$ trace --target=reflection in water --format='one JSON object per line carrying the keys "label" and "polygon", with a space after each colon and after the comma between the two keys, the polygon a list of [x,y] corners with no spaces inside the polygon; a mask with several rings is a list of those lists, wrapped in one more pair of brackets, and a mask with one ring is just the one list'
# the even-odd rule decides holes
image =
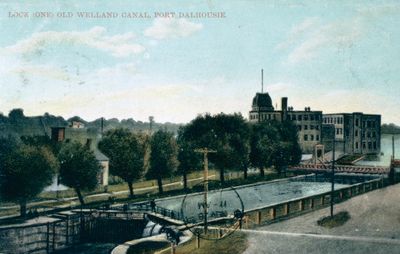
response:
{"label": "reflection in water", "polygon": [[[392,135],[387,134],[383,134],[381,137],[381,155],[375,156],[367,156],[366,159],[360,161],[355,164],[357,165],[378,166],[389,166],[391,157],[392,155]],[[395,137],[395,146],[397,149],[395,156],[395,157],[399,158],[400,140],[400,135],[394,135]]]}

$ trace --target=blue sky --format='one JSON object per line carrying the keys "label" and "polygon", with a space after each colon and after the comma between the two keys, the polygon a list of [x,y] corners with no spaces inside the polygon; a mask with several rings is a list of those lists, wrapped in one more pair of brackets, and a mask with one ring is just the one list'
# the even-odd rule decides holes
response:
{"label": "blue sky", "polygon": [[[88,120],[104,117],[131,118],[144,121],[152,114],[158,122],[187,122],[202,113],[240,112],[247,118],[253,95],[261,89],[260,70],[264,68],[264,90],[269,92],[274,103],[278,105],[282,96],[289,96],[289,105],[299,110],[307,106],[327,113],[360,111],[368,113],[381,114],[383,122],[400,124],[399,112],[400,76],[400,3],[396,1],[238,1],[32,1],[23,4],[12,1],[1,1],[0,8],[0,111],[6,114],[13,108],[23,108],[26,115],[40,115],[46,112],[67,117],[78,115]],[[225,12],[226,18],[154,18],[154,12],[175,12],[175,14],[193,12]],[[82,11],[96,13],[111,12],[119,14],[117,18],[78,18],[77,13]],[[147,12],[150,18],[135,19],[123,18],[124,13]],[[50,12],[51,17],[35,17],[36,12]],[[16,12],[27,12],[29,17],[12,17]],[[72,13],[72,17],[56,17],[59,12]]]}

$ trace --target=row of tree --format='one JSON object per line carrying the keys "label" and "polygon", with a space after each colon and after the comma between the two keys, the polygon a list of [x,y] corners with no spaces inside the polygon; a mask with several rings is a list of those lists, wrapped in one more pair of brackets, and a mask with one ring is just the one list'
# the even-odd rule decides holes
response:
{"label": "row of tree", "polygon": [[207,148],[217,151],[209,155],[210,162],[219,170],[220,180],[224,184],[224,171],[229,170],[242,170],[246,179],[249,167],[259,168],[262,178],[266,168],[274,167],[280,175],[287,166],[298,164],[302,156],[297,136],[297,128],[290,122],[280,122],[274,121],[250,124],[239,114],[228,115],[222,113],[214,116],[208,114],[199,116],[188,124],[180,128],[176,138],[172,133],[162,130],[157,131],[150,137],[140,133],[134,133],[124,129],[116,129],[106,132],[99,144],[99,149],[110,158],[110,173],[120,177],[128,184],[131,196],[134,196],[133,183],[144,176],[148,179],[157,179],[159,193],[163,192],[162,179],[175,174],[182,175],[185,191],[187,187],[187,175],[192,171],[202,169],[202,157],[194,151],[198,148]]}
{"label": "row of tree", "polygon": [[[119,128],[107,131],[97,146],[110,160],[110,174],[121,177],[129,186],[130,196],[134,197],[133,183],[141,178],[156,179],[158,184],[159,192],[163,192],[162,179],[174,175],[183,175],[185,191],[187,187],[187,175],[192,171],[202,169],[202,156],[194,151],[198,148],[207,148],[217,151],[209,155],[210,162],[219,170],[221,183],[224,184],[224,171],[229,170],[242,170],[246,179],[249,167],[255,167],[259,169],[262,177],[266,168],[274,167],[281,174],[288,165],[298,164],[301,157],[301,151],[297,139],[297,129],[289,122],[277,122],[273,121],[254,124],[249,123],[239,114],[228,115],[223,113],[216,115],[200,115],[188,124],[180,128],[177,136],[165,130],[159,130],[151,135]],[[76,142],[64,143],[51,142],[46,136],[41,137],[23,137],[19,142],[10,138],[0,140],[0,195],[2,199],[20,203],[21,209],[21,215],[25,214],[27,202],[42,192],[44,188],[52,183],[53,178],[57,174],[59,178],[59,182],[75,190],[81,203],[85,204],[81,192],[95,189],[98,182],[98,177],[101,167],[89,147]]]}
{"label": "row of tree", "polygon": [[22,137],[20,141],[12,138],[4,138],[0,139],[0,194],[1,200],[16,202],[20,205],[21,216],[25,216],[27,203],[34,198],[53,182],[56,174],[59,178],[60,183],[65,185],[75,190],[81,203],[84,204],[82,191],[89,191],[94,189],[97,185],[97,176],[101,169],[100,165],[96,159],[94,154],[88,147],[76,142],[67,143],[60,145],[59,143],[51,142],[49,138],[45,136],[37,136],[33,137]]}

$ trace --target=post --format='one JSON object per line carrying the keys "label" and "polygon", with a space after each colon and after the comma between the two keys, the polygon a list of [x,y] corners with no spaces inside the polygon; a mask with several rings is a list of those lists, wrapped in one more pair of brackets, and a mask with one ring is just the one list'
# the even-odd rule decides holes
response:
{"label": "post", "polygon": [[208,226],[207,223],[208,209],[207,205],[208,201],[207,198],[208,200],[208,159],[207,152],[205,152],[204,155],[204,234],[207,234],[207,230]]}
{"label": "post", "polygon": [[207,208],[208,198],[208,153],[215,153],[217,152],[213,150],[209,150],[208,148],[204,148],[200,149],[195,149],[195,152],[202,153],[203,153],[204,161],[204,202],[203,206],[204,212],[204,234],[207,234],[208,222],[207,223],[208,206]]}
{"label": "post", "polygon": [[56,224],[55,226],[56,222],[53,222],[53,234],[52,243],[52,247],[53,253],[55,250],[55,232]]}
{"label": "post", "polygon": [[331,179],[331,192],[330,209],[330,216],[333,217],[333,213],[334,199],[334,176],[335,170],[334,172],[335,162],[335,135],[333,138],[333,145],[332,162]]}
{"label": "post", "polygon": [[50,233],[50,224],[51,223],[47,222],[47,229],[46,244],[46,253],[50,253],[49,243],[50,239],[49,235]]}
{"label": "post", "polygon": [[196,245],[197,249],[200,248],[200,239],[199,235],[196,235]]}
{"label": "post", "polygon": [[394,135],[392,135],[392,160],[396,159],[395,158],[395,148],[394,139]]}

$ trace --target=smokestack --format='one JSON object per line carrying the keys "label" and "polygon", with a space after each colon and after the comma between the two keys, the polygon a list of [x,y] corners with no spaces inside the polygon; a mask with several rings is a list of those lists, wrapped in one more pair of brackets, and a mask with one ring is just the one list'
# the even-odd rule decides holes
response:
{"label": "smokestack", "polygon": [[284,122],[287,118],[287,112],[288,98],[286,97],[282,97],[281,100],[281,107],[282,115],[282,119]]}

